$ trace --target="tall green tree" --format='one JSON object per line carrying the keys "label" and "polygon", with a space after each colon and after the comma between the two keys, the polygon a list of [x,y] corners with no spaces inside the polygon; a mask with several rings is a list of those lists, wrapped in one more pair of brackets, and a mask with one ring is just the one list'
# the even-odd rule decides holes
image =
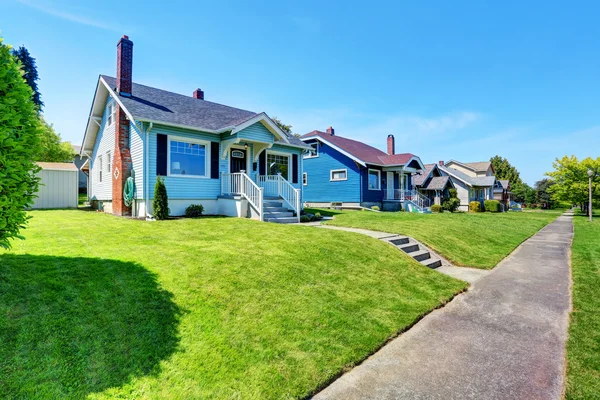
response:
{"label": "tall green tree", "polygon": [[12,52],[13,56],[19,61],[24,73],[23,77],[32,90],[32,95],[33,101],[37,106],[40,111],[41,111],[44,105],[41,99],[41,95],[38,89],[37,82],[39,79],[35,58],[32,57],[29,52],[24,46],[20,46],[17,50],[13,49]]}
{"label": "tall green tree", "polygon": [[41,132],[39,151],[35,159],[36,161],[51,162],[72,162],[75,155],[72,145],[67,142],[63,142],[59,134],[54,130],[53,125],[46,122],[44,118],[40,116]]}
{"label": "tall green tree", "polygon": [[276,117],[271,117],[271,120],[283,131],[288,134],[292,134],[292,130],[291,129],[292,127],[293,126],[284,124],[283,122]]}
{"label": "tall green tree", "polygon": [[10,248],[10,239],[23,237],[19,234],[26,226],[28,218],[25,209],[33,203],[34,196],[38,189],[39,180],[35,173],[39,169],[35,164],[34,159],[39,146],[40,123],[37,106],[33,101],[32,90],[25,80],[21,69],[12,55],[10,46],[2,44],[4,39],[0,37],[0,248]]}
{"label": "tall green tree", "polygon": [[543,203],[547,204],[548,208],[552,208],[552,197],[551,199],[552,193],[548,190],[556,183],[548,178],[545,178],[536,182],[534,186],[536,193],[536,202]]}
{"label": "tall green tree", "polygon": [[497,155],[489,159],[494,169],[495,173],[496,179],[501,180],[509,180],[511,186],[522,183],[518,170],[513,166],[510,163],[507,159]]}
{"label": "tall green tree", "polygon": [[511,185],[511,191],[513,194],[513,198],[516,202],[529,204],[536,203],[536,194],[535,190],[527,184],[523,182],[519,182]]}
{"label": "tall green tree", "polygon": [[574,155],[555,159],[553,163],[554,170],[545,174],[556,183],[549,188],[553,199],[579,205],[582,210],[587,210],[589,195],[589,183],[588,170],[595,171],[595,176],[592,182],[592,187],[593,197],[597,199],[600,195],[600,157],[594,159],[590,157],[580,160]]}

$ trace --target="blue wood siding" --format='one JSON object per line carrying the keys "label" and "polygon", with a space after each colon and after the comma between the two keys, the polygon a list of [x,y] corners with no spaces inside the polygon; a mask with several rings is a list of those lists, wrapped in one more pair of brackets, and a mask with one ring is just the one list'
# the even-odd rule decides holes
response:
{"label": "blue wood siding", "polygon": [[269,143],[274,143],[274,135],[260,122],[258,122],[238,132],[231,137],[237,137],[241,139],[245,139],[253,141],[257,141]]}
{"label": "blue wood siding", "polygon": [[144,133],[140,129],[141,123],[130,122],[130,132],[129,136],[130,142],[130,152],[132,163],[132,167],[135,184],[135,195],[136,199],[144,199],[145,192],[144,191]]}
{"label": "blue wood siding", "polygon": [[[112,158],[115,146],[115,126],[114,121],[109,127],[108,123],[109,107],[115,102],[110,96],[107,101],[92,153],[90,160],[90,199],[95,200],[112,200],[112,177],[108,169],[107,155],[109,152]],[[102,182],[100,182],[100,169],[98,159],[101,155],[102,159]]]}
{"label": "blue wood siding", "polygon": [[[220,179],[171,176],[166,176],[165,183],[169,198],[174,199],[216,199],[220,192]],[[180,138],[195,139],[219,142],[219,136],[213,134],[182,129],[163,126],[155,124],[149,134],[149,138],[148,155],[149,159],[148,182],[150,190],[149,198],[153,198],[153,190],[156,179],[157,143],[157,134],[161,134],[171,136],[175,136]],[[220,160],[220,172],[227,172],[227,160]],[[210,157],[210,146],[207,147],[207,157]],[[210,177],[210,171],[207,171],[207,176]]]}
{"label": "blue wood siding", "polygon": [[[319,148],[318,157],[306,158],[303,160],[304,170],[307,174],[308,179],[308,183],[304,188],[304,201],[309,202],[353,202],[357,203],[361,201],[361,176],[358,167],[354,161],[325,144],[320,143]],[[347,169],[347,181],[330,181],[330,170]]]}

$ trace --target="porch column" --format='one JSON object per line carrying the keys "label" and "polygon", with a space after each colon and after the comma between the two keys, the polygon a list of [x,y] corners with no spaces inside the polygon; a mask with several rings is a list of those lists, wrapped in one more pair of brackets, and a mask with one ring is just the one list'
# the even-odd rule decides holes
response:
{"label": "porch column", "polygon": [[437,205],[441,205],[441,200],[440,191],[436,190],[435,193],[434,203]]}
{"label": "porch column", "polygon": [[400,173],[400,191],[401,195],[400,198],[403,202],[405,196],[404,189],[405,185],[404,184],[404,173]]}
{"label": "porch column", "polygon": [[391,200],[395,199],[394,198],[394,172],[387,171],[386,193],[386,199]]}

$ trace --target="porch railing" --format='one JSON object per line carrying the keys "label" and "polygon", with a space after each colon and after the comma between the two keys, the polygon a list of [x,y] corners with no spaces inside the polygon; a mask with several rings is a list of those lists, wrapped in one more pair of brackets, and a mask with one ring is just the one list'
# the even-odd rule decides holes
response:
{"label": "porch railing", "polygon": [[256,210],[259,215],[259,220],[264,221],[263,206],[264,200],[263,189],[253,182],[251,178],[244,172],[240,172],[238,173],[222,173],[221,178],[221,193],[224,195],[240,195],[247,199],[251,206]]}
{"label": "porch railing", "polygon": [[277,196],[282,198],[287,205],[295,212],[299,223],[300,221],[301,205],[301,196],[300,189],[296,189],[293,185],[279,174],[275,175],[259,175],[257,178],[258,186],[264,189],[264,193],[267,195]]}
{"label": "porch railing", "polygon": [[390,190],[384,189],[384,200],[389,200],[410,201],[422,209],[427,208],[431,206],[431,200],[417,191],[418,190],[410,190],[398,189]]}

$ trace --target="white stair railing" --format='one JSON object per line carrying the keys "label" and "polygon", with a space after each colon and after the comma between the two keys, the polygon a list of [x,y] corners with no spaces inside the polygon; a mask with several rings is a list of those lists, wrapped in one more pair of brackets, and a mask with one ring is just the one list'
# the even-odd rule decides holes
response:
{"label": "white stair railing", "polygon": [[240,172],[238,173],[221,173],[221,193],[224,195],[240,195],[247,199],[251,206],[256,210],[259,215],[259,220],[264,221],[263,205],[264,201],[263,189],[253,182],[251,178],[244,172]]}
{"label": "white stair railing", "polygon": [[300,189],[296,189],[293,185],[279,174],[276,175],[262,175],[258,176],[258,183],[259,187],[263,188],[265,194],[281,197],[290,209],[291,208],[295,212],[299,223],[300,221],[301,205],[300,207],[301,197]]}

